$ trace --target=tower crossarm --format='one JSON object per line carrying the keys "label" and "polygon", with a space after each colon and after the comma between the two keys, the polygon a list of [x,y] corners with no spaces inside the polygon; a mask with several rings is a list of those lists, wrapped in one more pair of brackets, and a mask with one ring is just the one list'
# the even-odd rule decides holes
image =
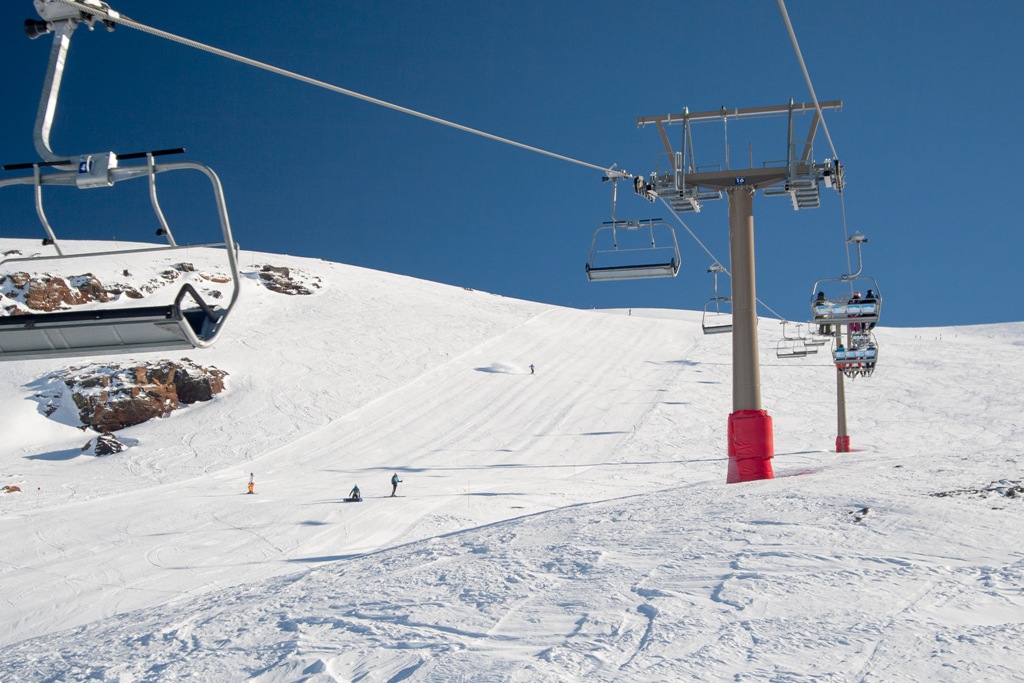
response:
{"label": "tower crossarm", "polygon": [[[637,118],[637,127],[643,127],[650,124],[670,125],[687,121],[712,120],[718,120],[734,118],[741,118],[793,113],[816,112],[814,102],[808,103],[798,103],[747,108],[730,108],[722,107],[722,109],[703,112],[688,112],[642,117]],[[819,102],[821,109],[830,109],[839,110],[843,107],[841,100]]]}

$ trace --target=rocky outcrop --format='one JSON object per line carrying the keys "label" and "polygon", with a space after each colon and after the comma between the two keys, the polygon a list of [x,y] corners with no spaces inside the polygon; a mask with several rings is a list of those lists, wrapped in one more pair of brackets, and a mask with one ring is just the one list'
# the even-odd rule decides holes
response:
{"label": "rocky outcrop", "polygon": [[310,295],[314,292],[309,287],[320,288],[319,278],[313,278],[311,282],[303,282],[305,276],[288,268],[268,265],[258,266],[260,281],[266,288],[279,293],[291,295]]}
{"label": "rocky outcrop", "polygon": [[[82,368],[73,368],[52,376],[66,385],[83,424],[98,432],[109,433],[142,423],[153,418],[166,416],[181,406],[209,400],[224,389],[225,372],[213,367],[202,367],[187,359],[177,362],[168,360],[131,366],[93,364]],[[43,411],[52,413],[52,405],[47,405]]]}
{"label": "rocky outcrop", "polygon": [[[94,301],[106,302],[115,298],[116,294],[107,290],[93,275],[88,273],[70,278],[65,278],[47,274],[34,277],[25,272],[17,272],[0,277],[0,287],[10,299],[21,302],[31,312],[51,312]],[[9,307],[9,313],[15,315],[26,312],[19,307]]]}
{"label": "rocky outcrop", "polygon": [[[132,285],[120,283],[104,283],[91,273],[66,277],[45,273],[33,276],[26,272],[17,272],[0,277],[0,296],[3,300],[2,306],[7,315],[19,315],[69,309],[75,306],[94,302],[105,303],[115,300],[122,296],[132,299],[140,299],[175,281],[185,273],[193,274],[197,277],[210,283],[223,284],[230,282],[230,277],[198,273],[192,263],[177,263],[137,287]],[[213,298],[220,298],[219,290],[214,289],[206,293]],[[126,270],[123,275],[130,278],[130,273]]]}
{"label": "rocky outcrop", "polygon": [[118,440],[113,434],[106,432],[87,442],[82,448],[83,453],[101,457],[118,453],[126,449],[127,445]]}
{"label": "rocky outcrop", "polygon": [[993,494],[1013,498],[1024,497],[1024,481],[1018,480],[1003,479],[994,482],[984,487],[952,490],[948,491],[933,493],[931,495],[937,497],[964,496],[974,496],[986,498]]}

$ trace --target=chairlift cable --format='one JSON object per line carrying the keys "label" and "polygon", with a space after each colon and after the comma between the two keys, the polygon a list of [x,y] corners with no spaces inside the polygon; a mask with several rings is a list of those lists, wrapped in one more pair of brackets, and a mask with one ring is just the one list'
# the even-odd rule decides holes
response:
{"label": "chairlift cable", "polygon": [[[721,264],[721,262],[699,238],[695,234],[672,207],[664,197],[658,195],[658,199],[668,208],[670,212],[688,233],[695,242],[712,258],[714,262]],[[731,275],[727,269],[723,271],[731,277]]]}
{"label": "chairlift cable", "polygon": [[[112,23],[134,29],[151,35],[285,77],[435,123],[543,155],[603,172],[610,177],[635,177],[630,173],[614,169],[615,165],[605,166],[594,164],[502,137],[360,93],[197,41],[140,23],[120,13],[109,13],[104,9],[75,0],[55,0],[58,2]],[[812,87],[782,0],[778,0],[789,30],[814,101],[830,144],[831,140],[821,114],[821,109]],[[677,214],[673,209],[672,214],[708,255],[715,261],[721,263]],[[779,319],[784,318],[758,298],[757,301]],[[658,197],[667,207],[672,208],[663,197]],[[731,277],[731,273],[725,268],[725,273]]]}
{"label": "chairlift cable", "polygon": [[[837,164],[839,158],[817,97],[803,56],[785,5],[785,0],[777,0],[778,7],[785,23],[790,39],[816,109],[831,150]],[[849,247],[849,236],[846,222],[845,205],[842,192],[839,192],[842,209],[842,221],[844,236],[844,246],[846,253],[848,270],[852,272],[852,264]]]}
{"label": "chairlift cable", "polygon": [[757,296],[756,300],[759,304],[769,311],[780,321],[786,320],[783,316],[769,306],[762,300]]}
{"label": "chairlift cable", "polygon": [[[671,213],[687,232],[696,243],[704,250],[706,254],[712,258],[713,262],[721,265],[721,262],[709,248],[704,244],[682,219],[676,211],[672,210],[671,206],[664,197],[658,196],[658,199],[669,209]],[[758,297],[755,301],[769,311],[779,320],[786,320],[779,313],[769,306]],[[726,267],[722,266],[723,272],[731,278],[731,273]]]}
{"label": "chairlift cable", "polygon": [[845,207],[845,200],[841,192],[840,195],[840,205],[845,244],[845,248],[847,260],[847,273],[853,273],[852,262],[850,254],[850,246]]}
{"label": "chairlift cable", "polygon": [[811,96],[830,146],[832,152],[835,159],[839,158],[828,129],[807,68],[786,8],[784,0],[777,0],[778,5],[788,31],[792,45],[804,76]]}
{"label": "chairlift cable", "polygon": [[614,170],[614,164],[610,167],[590,163],[502,137],[363,94],[291,71],[180,36],[137,22],[119,13],[109,13],[103,9],[74,0],[56,0],[61,3],[113,23],[135,29],[139,31],[263,70],[386,108],[522,149],[603,172],[609,176],[634,177],[627,172]]}

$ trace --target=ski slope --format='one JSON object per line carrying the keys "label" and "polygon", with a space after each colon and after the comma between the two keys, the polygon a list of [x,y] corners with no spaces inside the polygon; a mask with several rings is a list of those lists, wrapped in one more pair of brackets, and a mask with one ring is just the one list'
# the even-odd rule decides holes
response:
{"label": "ski slope", "polygon": [[[41,377],[64,364],[45,360],[0,365],[8,437],[0,449],[0,483],[19,484],[24,493],[0,496],[0,671],[2,680],[211,680],[308,681],[492,680],[1015,680],[1024,612],[1021,501],[983,488],[1021,481],[1022,324],[947,329],[877,329],[882,356],[875,377],[846,383],[854,454],[835,455],[835,379],[827,357],[777,360],[778,322],[761,320],[763,399],[775,422],[776,480],[726,486],[725,426],[732,405],[729,336],[702,336],[698,313],[683,311],[583,311],[543,305],[314,260],[242,252],[243,272],[254,273],[258,264],[286,265],[319,285],[312,297],[289,297],[268,291],[249,275],[236,313],[217,347],[188,357],[228,371],[227,391],[214,400],[121,432],[138,445],[102,460],[74,453],[85,437],[76,427],[44,418],[31,396]],[[340,502],[356,482],[367,500],[354,505]],[[256,473],[256,496],[244,494],[249,471]],[[396,498],[389,498],[392,472],[403,478]]]}

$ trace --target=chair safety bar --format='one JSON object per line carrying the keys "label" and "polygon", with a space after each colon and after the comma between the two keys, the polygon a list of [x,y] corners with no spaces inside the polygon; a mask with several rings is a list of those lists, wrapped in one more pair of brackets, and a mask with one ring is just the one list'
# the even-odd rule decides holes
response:
{"label": "chair safety bar", "polygon": [[[207,347],[213,342],[207,341],[216,335],[226,316],[226,311],[209,308],[191,284],[185,283],[172,305],[125,308],[99,308],[82,311],[63,311],[52,313],[19,315],[0,317],[0,357],[4,360],[23,360],[97,354],[175,350]],[[188,295],[198,306],[189,309],[182,308],[182,301]]]}
{"label": "chair safety bar", "polygon": [[[237,247],[233,240],[221,184],[213,169],[193,161],[155,164],[150,153],[144,167],[110,168],[110,182],[147,176],[151,182],[156,173],[174,170],[198,170],[207,176],[212,185],[224,241],[200,245],[167,245],[121,250],[106,250],[69,254],[61,250],[41,208],[41,185],[75,185],[76,171],[41,174],[41,164],[34,166],[32,175],[0,180],[0,186],[35,185],[38,214],[58,255],[27,258],[4,259],[1,263],[75,259],[150,252],[163,252],[200,247],[222,247],[226,252],[233,290],[225,307],[210,307],[191,284],[184,284],[171,305],[91,308],[87,310],[0,316],[0,361],[39,358],[71,357],[95,354],[178,350],[209,347],[214,343],[239,295],[240,279],[237,262]],[[186,296],[195,303],[183,309],[183,303]]]}

